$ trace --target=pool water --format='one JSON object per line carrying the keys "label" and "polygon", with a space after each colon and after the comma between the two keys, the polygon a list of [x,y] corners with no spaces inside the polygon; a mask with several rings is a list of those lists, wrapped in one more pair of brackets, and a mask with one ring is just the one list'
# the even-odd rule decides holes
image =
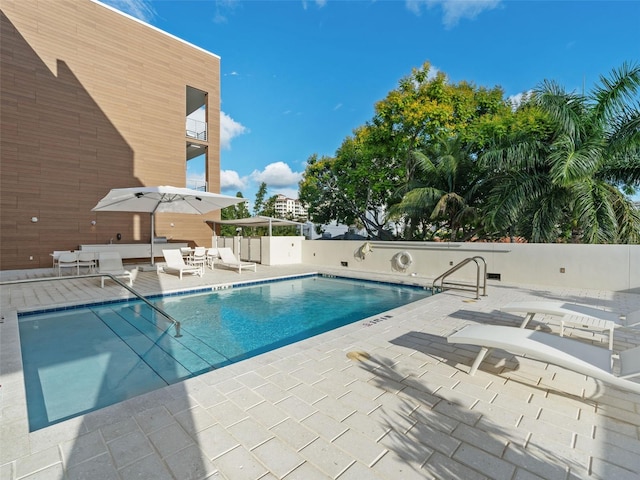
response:
{"label": "pool water", "polygon": [[166,318],[141,301],[117,303],[20,317],[19,324],[30,427],[31,431],[107,406],[188,378],[354,322],[429,296],[431,291],[371,282],[314,276],[204,293],[158,298],[152,301],[181,323],[180,336]]}

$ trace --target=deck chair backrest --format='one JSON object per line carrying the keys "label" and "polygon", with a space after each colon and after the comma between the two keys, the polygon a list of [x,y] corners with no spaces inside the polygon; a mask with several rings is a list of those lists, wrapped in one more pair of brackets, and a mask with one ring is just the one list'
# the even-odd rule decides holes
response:
{"label": "deck chair backrest", "polygon": [[99,252],[99,270],[104,272],[105,271],[120,271],[124,270],[121,255],[117,252]]}
{"label": "deck chair backrest", "polygon": [[66,252],[61,252],[57,260],[61,263],[73,263],[77,261],[77,254],[74,252],[64,251]]}
{"label": "deck chair backrest", "polygon": [[619,355],[621,367],[620,376],[622,378],[630,378],[635,377],[640,375],[640,346],[637,347],[621,351]]}
{"label": "deck chair backrest", "polygon": [[640,325],[640,310],[636,310],[626,314],[625,319],[623,323],[623,325],[630,326],[635,326]]}
{"label": "deck chair backrest", "polygon": [[77,253],[77,257],[80,262],[95,261],[95,252],[93,252],[81,251]]}
{"label": "deck chair backrest", "polygon": [[232,264],[238,264],[239,262],[238,260],[230,248],[226,247],[218,249],[218,253],[223,263]]}
{"label": "deck chair backrest", "polygon": [[176,249],[163,249],[163,255],[168,265],[182,266],[186,266],[180,250]]}
{"label": "deck chair backrest", "polygon": [[52,256],[56,261],[62,253],[70,253],[70,251],[69,250],[61,251],[55,251],[54,249]]}

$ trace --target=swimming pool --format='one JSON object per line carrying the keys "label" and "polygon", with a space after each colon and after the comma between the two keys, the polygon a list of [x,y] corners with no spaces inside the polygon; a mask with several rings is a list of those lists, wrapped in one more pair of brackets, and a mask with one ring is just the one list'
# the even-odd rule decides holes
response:
{"label": "swimming pool", "polygon": [[166,318],[141,301],[120,302],[46,313],[20,315],[19,325],[30,429],[32,431],[107,406],[188,378],[363,319],[431,295],[430,291],[419,288],[320,276],[313,276],[192,294],[150,299],[181,323],[180,337]]}

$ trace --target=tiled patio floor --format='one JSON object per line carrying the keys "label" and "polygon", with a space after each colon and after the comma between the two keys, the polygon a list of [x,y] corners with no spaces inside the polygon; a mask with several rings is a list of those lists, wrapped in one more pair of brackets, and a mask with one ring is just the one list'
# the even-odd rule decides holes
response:
{"label": "tiled patio floor", "polygon": [[[127,295],[125,290],[111,282],[102,290],[96,278],[0,286],[3,321],[0,325],[0,479],[288,479],[466,479],[637,479],[640,475],[640,395],[618,390],[567,370],[497,351],[473,378],[466,374],[478,348],[449,346],[445,337],[466,324],[478,322],[518,326],[522,317],[498,311],[507,302],[550,298],[590,304],[612,311],[640,310],[640,294],[492,284],[487,296],[475,302],[471,294],[450,291],[262,355],[29,434],[28,430],[15,309],[37,309],[43,305],[85,302]],[[181,281],[174,275],[140,272],[133,287],[143,294],[316,271],[315,267],[299,265],[287,267],[258,266],[258,272],[208,271],[204,278],[187,276]],[[614,351],[640,344],[640,328],[615,331]],[[570,334],[606,347],[608,335],[571,329]],[[43,275],[35,272],[1,272],[0,279]],[[531,326],[558,332],[557,324],[532,322]],[[348,352],[366,352],[370,358],[349,359]],[[427,280],[411,277],[412,283]],[[368,278],[390,278],[367,274]]]}

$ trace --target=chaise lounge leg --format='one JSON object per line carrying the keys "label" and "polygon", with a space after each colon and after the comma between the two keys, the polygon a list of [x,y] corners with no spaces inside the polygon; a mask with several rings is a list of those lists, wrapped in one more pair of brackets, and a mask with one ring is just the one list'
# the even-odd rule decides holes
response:
{"label": "chaise lounge leg", "polygon": [[521,322],[520,328],[525,328],[529,322],[530,321],[532,320],[535,315],[535,312],[530,312],[526,314],[522,323]]}
{"label": "chaise lounge leg", "polygon": [[469,375],[473,376],[476,372],[481,363],[484,359],[493,349],[484,347],[482,347],[476,358],[473,363],[469,372]]}

